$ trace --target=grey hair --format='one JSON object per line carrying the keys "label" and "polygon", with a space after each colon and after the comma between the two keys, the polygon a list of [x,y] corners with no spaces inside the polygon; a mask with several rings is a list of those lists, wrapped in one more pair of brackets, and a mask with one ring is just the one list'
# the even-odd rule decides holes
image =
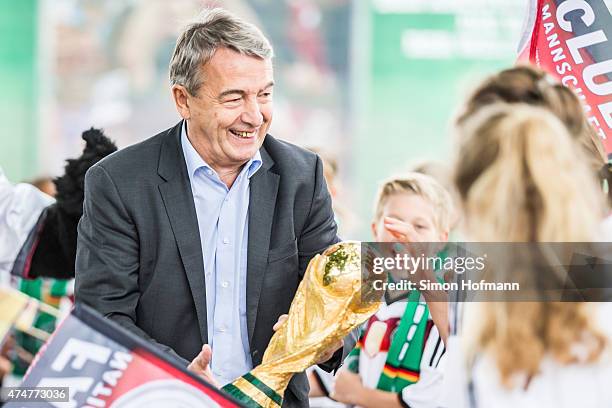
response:
{"label": "grey hair", "polygon": [[256,26],[241,19],[221,8],[211,8],[203,11],[194,22],[185,27],[178,39],[169,65],[171,85],[183,85],[191,95],[195,95],[202,84],[202,79],[200,73],[200,67],[207,63],[219,47],[229,48],[241,54],[270,60],[273,56],[273,49],[268,40]]}

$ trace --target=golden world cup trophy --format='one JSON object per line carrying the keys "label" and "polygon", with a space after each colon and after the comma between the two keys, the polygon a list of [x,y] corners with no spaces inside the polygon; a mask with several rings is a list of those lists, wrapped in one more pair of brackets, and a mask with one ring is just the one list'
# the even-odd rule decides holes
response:
{"label": "golden world cup trophy", "polygon": [[317,255],[310,261],[290,308],[287,319],[273,336],[262,359],[263,363],[222,389],[250,407],[281,407],[284,392],[293,374],[303,371],[317,362],[331,346],[346,336],[355,328],[375,313],[379,305],[379,295],[369,282],[362,282],[361,243],[353,241],[347,241],[332,245],[321,255]]}

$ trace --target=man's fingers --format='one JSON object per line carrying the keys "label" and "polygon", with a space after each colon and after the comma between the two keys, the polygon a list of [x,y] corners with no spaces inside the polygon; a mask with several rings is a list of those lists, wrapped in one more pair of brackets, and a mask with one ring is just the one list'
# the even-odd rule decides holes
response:
{"label": "man's fingers", "polygon": [[345,340],[341,339],[337,341],[336,341],[333,345],[329,350],[331,353],[332,354],[334,353],[344,345],[344,341]]}
{"label": "man's fingers", "polygon": [[320,364],[325,362],[329,360],[338,349],[342,348],[344,344],[344,340],[340,340],[334,344],[330,349],[326,350],[324,354],[321,357],[317,364]]}
{"label": "man's fingers", "polygon": [[342,348],[344,343],[343,340],[339,340],[327,351],[328,359],[339,349]]}
{"label": "man's fingers", "polygon": [[342,348],[343,348],[344,344],[344,340],[342,339],[336,343],[334,348],[333,348],[331,352],[330,357],[331,358],[336,351]]}
{"label": "man's fingers", "polygon": [[319,364],[324,363],[330,359],[333,355],[333,352],[331,351],[326,351],[326,352],[320,359]]}
{"label": "man's fingers", "polygon": [[220,387],[219,383],[215,379],[211,369],[210,365],[212,358],[212,349],[208,344],[204,344],[200,352],[193,360],[188,366],[188,370],[196,374],[214,386],[218,388]]}
{"label": "man's fingers", "polygon": [[273,329],[275,331],[277,331],[286,320],[287,320],[288,316],[287,314],[284,314],[280,316],[277,322],[277,323],[274,324]]}
{"label": "man's fingers", "polygon": [[212,351],[211,347],[207,344],[204,344],[201,353],[200,351],[201,359],[201,363],[207,366],[210,364],[212,357]]}
{"label": "man's fingers", "polygon": [[205,344],[200,352],[189,365],[188,369],[192,371],[199,372],[205,371],[209,366],[212,356],[212,351],[209,345]]}
{"label": "man's fingers", "polygon": [[201,352],[199,353],[189,365],[188,368],[191,371],[199,373],[203,371],[204,371],[207,366],[207,365],[203,364],[202,359]]}

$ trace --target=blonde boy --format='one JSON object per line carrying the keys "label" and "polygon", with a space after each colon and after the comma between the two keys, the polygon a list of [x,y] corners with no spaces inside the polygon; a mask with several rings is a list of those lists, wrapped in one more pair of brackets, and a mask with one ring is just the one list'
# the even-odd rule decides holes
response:
{"label": "blonde boy", "polygon": [[[368,322],[355,349],[347,358],[345,366],[338,374],[332,398],[344,403],[364,407],[407,407],[416,408],[435,407],[442,383],[442,372],[444,348],[443,337],[433,322],[425,294],[415,292],[410,295],[408,301],[398,301],[382,305],[380,309]],[[371,226],[374,239],[379,242],[445,242],[448,238],[450,219],[452,215],[451,195],[431,177],[417,173],[410,173],[403,177],[390,179],[381,185],[376,202],[374,219]],[[445,314],[447,309],[444,304],[437,306],[431,303]]]}

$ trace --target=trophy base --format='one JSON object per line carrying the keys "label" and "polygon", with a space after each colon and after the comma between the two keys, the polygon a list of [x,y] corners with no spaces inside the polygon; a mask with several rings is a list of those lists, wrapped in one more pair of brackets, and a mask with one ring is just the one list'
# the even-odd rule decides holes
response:
{"label": "trophy base", "polygon": [[284,397],[266,384],[250,372],[249,372],[233,382],[222,387],[222,390],[231,395],[249,408],[280,408]]}

